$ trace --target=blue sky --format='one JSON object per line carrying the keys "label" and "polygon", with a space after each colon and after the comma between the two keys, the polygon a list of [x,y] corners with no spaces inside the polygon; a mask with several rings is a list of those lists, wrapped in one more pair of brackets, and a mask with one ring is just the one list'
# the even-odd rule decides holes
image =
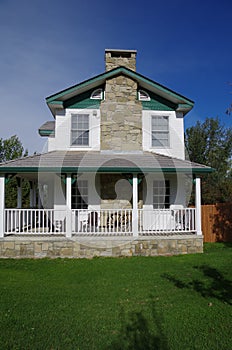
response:
{"label": "blue sky", "polygon": [[232,117],[226,115],[225,110],[232,101],[232,88],[229,84],[232,80],[232,49],[231,40],[232,28],[231,24],[232,2],[228,0],[214,1],[210,0],[142,1],[132,0],[103,1],[55,0],[0,0],[0,42],[1,46],[0,69],[1,129],[0,138],[7,138],[14,134],[18,135],[25,148],[29,148],[29,153],[40,152],[45,140],[38,135],[37,129],[44,122],[53,118],[45,102],[45,97],[100,73],[104,72],[104,48],[137,49],[137,71],[146,76],[195,101],[195,107],[185,118],[185,125],[188,127],[195,124],[197,120],[203,121],[207,117],[219,117],[226,126],[231,126]]}

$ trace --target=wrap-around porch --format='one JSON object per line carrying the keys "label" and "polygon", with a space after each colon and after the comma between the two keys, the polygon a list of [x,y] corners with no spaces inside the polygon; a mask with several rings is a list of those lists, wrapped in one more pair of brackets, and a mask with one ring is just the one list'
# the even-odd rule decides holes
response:
{"label": "wrap-around porch", "polygon": [[132,188],[131,208],[102,208],[98,206],[90,204],[84,208],[73,208],[72,197],[73,174],[66,174],[63,184],[65,188],[65,205],[59,207],[54,205],[52,208],[42,208],[43,198],[43,191],[41,190],[36,204],[36,187],[34,182],[31,182],[30,199],[30,206],[33,208],[25,209],[21,208],[21,189],[19,180],[18,193],[18,208],[5,208],[4,201],[5,177],[0,176],[0,214],[0,237],[13,236],[22,236],[26,235],[37,236],[52,236],[57,235],[69,238],[77,236],[94,236],[98,237],[105,236],[130,236],[134,238],[141,236],[169,236],[192,234],[197,236],[202,235],[201,228],[201,202],[200,177],[195,178],[195,208],[188,208],[181,204],[176,203],[170,204],[168,208],[154,208],[144,205],[139,208],[139,178],[138,174],[133,174],[130,181]]}

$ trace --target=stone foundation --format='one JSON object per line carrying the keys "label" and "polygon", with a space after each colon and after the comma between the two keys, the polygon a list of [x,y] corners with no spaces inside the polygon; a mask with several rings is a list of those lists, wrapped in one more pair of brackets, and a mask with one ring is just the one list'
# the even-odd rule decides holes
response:
{"label": "stone foundation", "polygon": [[117,237],[113,238],[109,237],[77,237],[69,239],[62,237],[7,237],[0,240],[0,258],[82,258],[105,257],[118,257],[141,256],[176,255],[180,254],[203,253],[203,236],[189,235],[183,235],[174,237],[164,236],[140,237],[136,239],[129,237]]}

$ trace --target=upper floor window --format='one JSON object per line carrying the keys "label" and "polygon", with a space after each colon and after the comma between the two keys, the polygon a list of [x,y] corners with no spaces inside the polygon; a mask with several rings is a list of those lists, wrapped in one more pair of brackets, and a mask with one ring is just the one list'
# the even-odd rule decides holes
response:
{"label": "upper floor window", "polygon": [[147,92],[143,90],[139,90],[138,93],[138,97],[140,101],[150,101],[150,97],[148,93]]}
{"label": "upper floor window", "polygon": [[87,114],[79,114],[75,115],[72,115],[71,120],[71,145],[74,146],[89,146],[89,115]]}
{"label": "upper floor window", "polygon": [[99,89],[94,90],[92,93],[90,98],[93,99],[103,99],[103,92],[102,88],[97,88]]}
{"label": "upper floor window", "polygon": [[160,148],[169,147],[169,120],[168,116],[152,116],[151,124],[152,143],[152,147]]}
{"label": "upper floor window", "polygon": [[164,209],[169,208],[170,204],[170,181],[168,180],[154,180],[153,183],[153,208],[156,209]]}

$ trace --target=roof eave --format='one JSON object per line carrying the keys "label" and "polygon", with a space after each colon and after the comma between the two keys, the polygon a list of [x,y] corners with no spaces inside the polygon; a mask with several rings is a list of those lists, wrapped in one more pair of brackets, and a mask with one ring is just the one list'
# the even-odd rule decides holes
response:
{"label": "roof eave", "polygon": [[46,98],[46,101],[54,116],[54,108],[58,108],[63,107],[63,101],[69,99],[78,94],[82,93],[87,90],[94,88],[104,83],[108,79],[119,74],[123,74],[128,76],[137,81],[141,87],[149,90],[178,105],[184,105],[183,110],[184,114],[191,110],[194,105],[193,101],[185,97],[156,82],[149,79],[144,76],[125,67],[118,67],[111,70],[89,79],[71,87],[61,91],[57,93]]}
{"label": "roof eave", "polygon": [[44,172],[51,173],[70,173],[77,172],[81,173],[85,172],[94,173],[92,172],[105,173],[138,173],[142,171],[152,173],[176,173],[199,174],[204,174],[213,172],[215,170],[212,168],[169,168],[163,167],[165,168],[150,168],[128,167],[99,167],[101,168],[93,167],[39,167],[0,167],[0,173],[3,174],[30,173]]}

